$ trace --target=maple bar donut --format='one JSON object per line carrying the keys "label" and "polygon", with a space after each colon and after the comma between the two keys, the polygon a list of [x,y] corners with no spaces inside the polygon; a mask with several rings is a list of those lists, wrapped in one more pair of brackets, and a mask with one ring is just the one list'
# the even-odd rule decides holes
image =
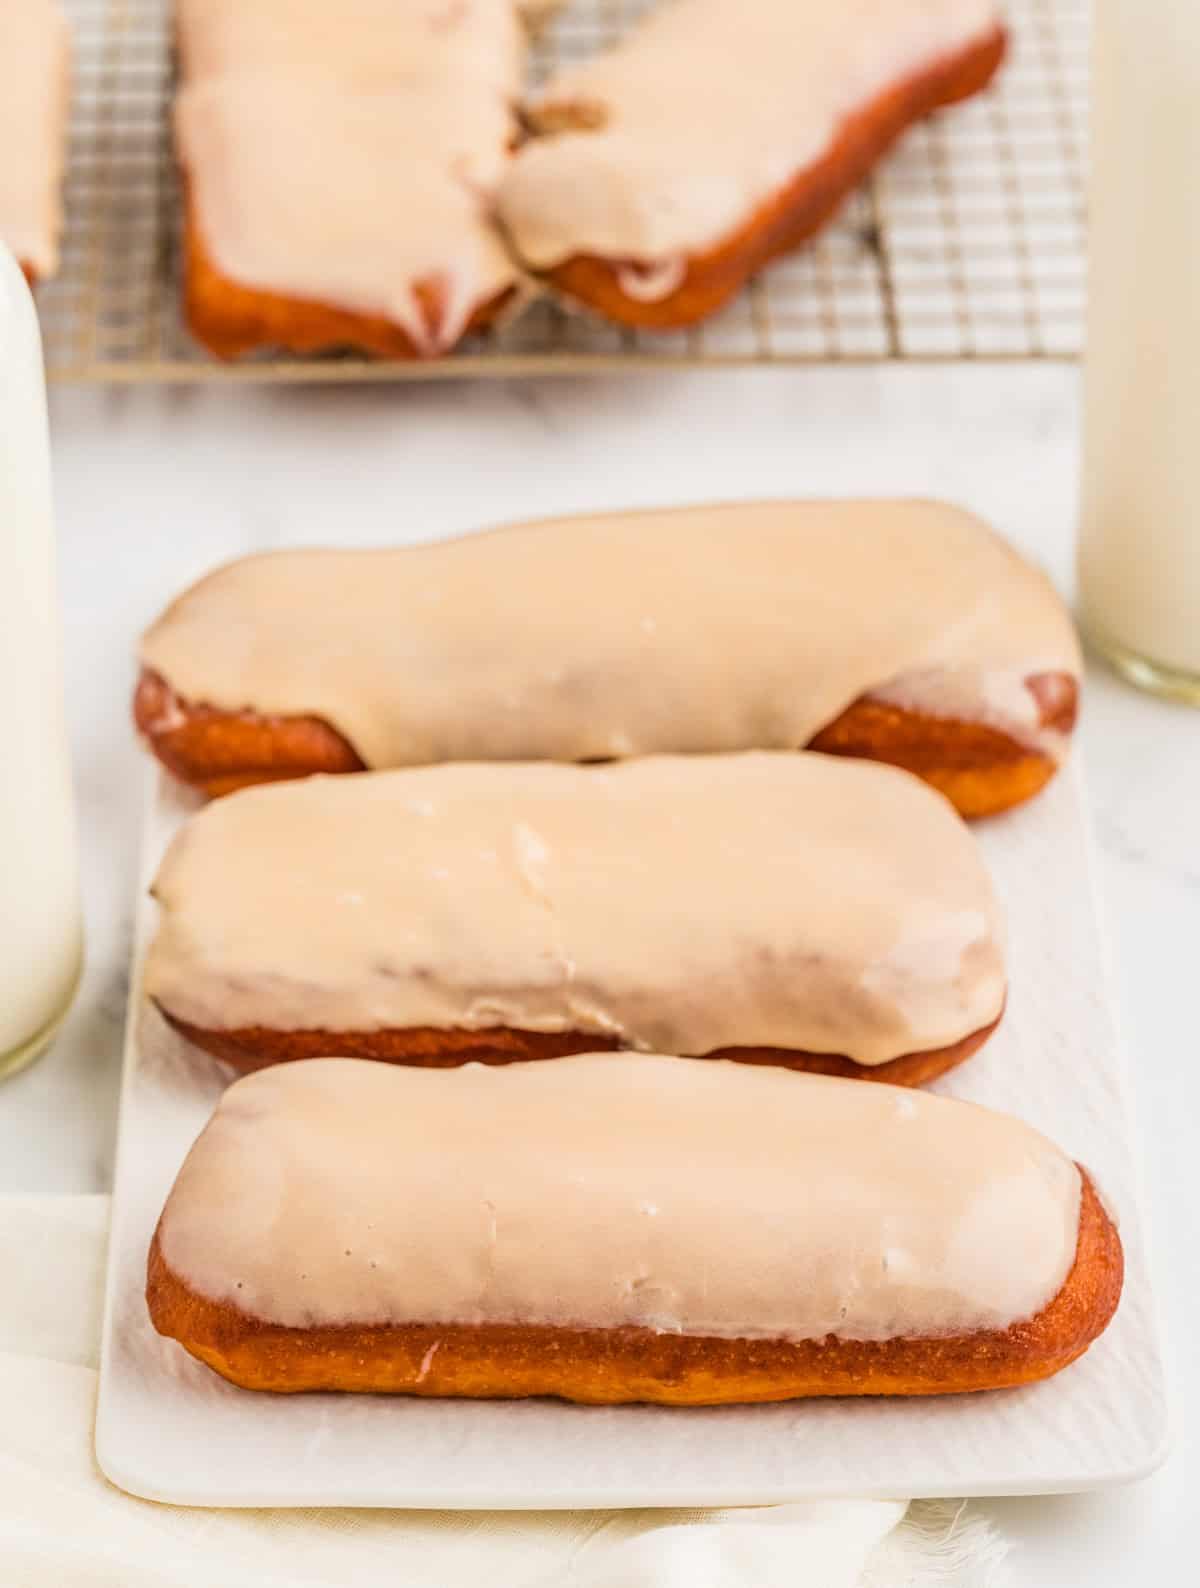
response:
{"label": "maple bar donut", "polygon": [[151,749],[175,775],[211,794],[274,779],[453,760],[596,760],[662,753],[811,748],[898,763],[940,789],[967,816],[987,815],[1027,799],[1053,776],[1074,725],[1081,663],[1070,616],[1045,577],[972,515],[943,503],[916,501],[794,501],[698,507],[543,521],[441,543],[378,551],[297,550],[254,556],[219,568],[176,599],[143,638],[134,716]]}
{"label": "maple bar donut", "polygon": [[3,20],[0,65],[0,240],[12,251],[31,286],[57,273],[63,220],[62,185],[66,153],[70,92],[70,31],[58,0],[0,0],[0,16]]}
{"label": "maple bar donut", "polygon": [[149,1252],[147,1298],[153,1327],[237,1386],[271,1392],[331,1390],[487,1398],[550,1395],[587,1403],[652,1402],[699,1406],[827,1395],[930,1395],[1026,1384],[1057,1372],[1085,1351],[1114,1314],[1123,1281],[1120,1236],[1086,1175],[1052,1143],[1015,1118],[947,1098],[826,1078],[648,1055],[581,1055],[557,1064],[415,1072],[351,1060],[274,1067],[229,1087],[171,1189]]}
{"label": "maple bar donut", "polygon": [[492,197],[510,158],[524,52],[523,31],[510,0],[463,0],[455,6],[392,0],[300,0],[185,0],[178,18],[184,85],[176,104],[177,143],[186,188],[186,312],[193,334],[215,354],[229,359],[266,346],[306,352],[348,345],[393,358],[438,356],[516,301],[519,275],[491,219]]}
{"label": "maple bar donut", "polygon": [[995,0],[694,0],[672,0],[659,6],[610,53],[555,74],[527,108],[536,135],[522,148],[500,191],[500,215],[521,260],[562,295],[624,325],[663,330],[687,326],[713,313],[767,262],[813,236],[896,139],[918,119],[984,89],[1004,58],[1006,37]]}
{"label": "maple bar donut", "polygon": [[321,778],[245,791],[193,815],[170,846],[153,887],[161,919],[145,968],[145,992],[186,1038],[241,1067],[336,1053],[426,1066],[509,1061],[610,1047],[710,1055],[917,1084],[963,1060],[985,1040],[1001,1016],[1005,995],[1003,932],[998,903],[972,835],[944,800],[898,769],[813,755],[753,754],[651,759],[590,768],[543,763],[460,764],[339,779]]}

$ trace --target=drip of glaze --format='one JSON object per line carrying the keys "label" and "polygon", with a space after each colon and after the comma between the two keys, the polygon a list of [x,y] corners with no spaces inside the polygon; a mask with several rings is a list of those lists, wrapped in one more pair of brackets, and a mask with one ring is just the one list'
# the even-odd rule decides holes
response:
{"label": "drip of glaze", "polygon": [[676,255],[655,263],[631,262],[620,267],[617,272],[618,285],[627,296],[641,302],[660,302],[671,296],[679,287],[686,276],[687,266],[684,257]]}

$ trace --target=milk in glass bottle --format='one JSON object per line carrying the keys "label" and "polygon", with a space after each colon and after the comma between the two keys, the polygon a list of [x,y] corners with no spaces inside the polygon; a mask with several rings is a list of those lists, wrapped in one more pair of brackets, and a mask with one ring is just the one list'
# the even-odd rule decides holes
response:
{"label": "milk in glass bottle", "polygon": [[1096,0],[1092,108],[1092,174],[1090,204],[1090,301],[1085,377],[1085,435],[1079,568],[1082,623],[1091,642],[1135,683],[1200,704],[1200,253],[1200,0]]}
{"label": "milk in glass bottle", "polygon": [[0,1076],[27,1064],[47,1046],[67,1010],[81,971],[82,943],[75,831],[63,704],[46,411],[38,328],[30,292],[12,255],[0,243]]}

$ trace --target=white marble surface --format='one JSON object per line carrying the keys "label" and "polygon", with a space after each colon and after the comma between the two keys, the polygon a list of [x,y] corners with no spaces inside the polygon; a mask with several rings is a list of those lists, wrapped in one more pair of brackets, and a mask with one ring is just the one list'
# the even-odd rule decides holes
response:
{"label": "white marble surface", "polygon": [[[139,757],[127,720],[135,634],[173,589],[219,558],[282,541],[364,542],[427,537],[513,516],[713,497],[854,491],[941,493],[982,510],[1070,585],[1075,485],[1076,373],[1064,366],[671,374],[588,382],[289,391],[57,392],[53,406],[69,698],[84,854],[89,960],[81,997],[54,1051],[34,1069],[0,1087],[0,1189],[67,1191],[107,1187],[111,1170],[119,1046],[138,821]],[[1196,1567],[1185,1503],[1196,1466],[1200,1374],[1187,1327],[1200,1303],[1200,1179],[1193,1142],[1200,1097],[1191,979],[1200,969],[1200,715],[1147,700],[1092,669],[1082,737],[1093,797],[1102,889],[1145,1149],[1151,1234],[1172,1362],[1178,1428],[1173,1456],[1157,1476],[1126,1491],[1075,1499],[996,1502],[988,1507],[1017,1544],[1012,1579],[1032,1588],[1191,1580]]]}

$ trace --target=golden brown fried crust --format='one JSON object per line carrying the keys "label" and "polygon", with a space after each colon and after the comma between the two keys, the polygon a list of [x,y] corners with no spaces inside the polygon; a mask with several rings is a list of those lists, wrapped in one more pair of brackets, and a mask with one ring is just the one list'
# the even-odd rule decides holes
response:
{"label": "golden brown fried crust", "polygon": [[[217,357],[227,361],[261,348],[278,348],[301,354],[351,346],[384,358],[408,360],[425,356],[401,327],[384,317],[361,314],[240,284],[218,271],[202,239],[193,208],[189,203],[184,238],[185,270],[185,313],[192,335]],[[438,281],[418,282],[413,291],[427,324],[435,331],[444,316],[445,290]],[[475,308],[464,334],[489,325],[513,299],[516,288],[508,288]]]}
{"label": "golden brown fried crust", "polygon": [[[134,721],[156,756],[177,777],[213,798],[248,785],[320,773],[363,771],[365,765],[350,743],[328,723],[311,716],[270,717],[248,710],[234,712],[181,700],[159,674],[143,669],[134,697]],[[964,816],[975,817],[1002,811],[1036,793],[1057,770],[1054,759],[992,726],[960,719],[935,717],[875,699],[868,693],[819,733],[806,748],[899,765],[941,790]],[[1038,704],[1040,727],[1068,734],[1074,725],[1079,689],[1074,677],[1065,673],[1032,674],[1025,682]]]}
{"label": "golden brown fried crust", "polygon": [[998,26],[985,40],[888,90],[846,123],[826,158],[804,170],[735,232],[707,250],[687,257],[685,274],[678,288],[660,300],[645,301],[628,296],[620,285],[621,273],[638,262],[577,254],[543,274],[542,279],[560,293],[621,324],[651,330],[671,330],[691,325],[714,313],[743,287],[745,281],[776,257],[796,248],[817,232],[906,128],[936,110],[982,91],[1001,65],[1007,50],[1006,32]]}
{"label": "golden brown fried crust", "polygon": [[[573,1054],[618,1050],[616,1040],[582,1032],[543,1033],[507,1028],[479,1030],[416,1028],[336,1033],[319,1029],[284,1031],[258,1027],[223,1030],[204,1029],[178,1019],[159,1002],[160,1012],[183,1037],[203,1050],[245,1072],[278,1063],[330,1056],[376,1060],[424,1068],[450,1068],[473,1062],[494,1064],[558,1058]],[[924,1084],[964,1061],[987,1041],[999,1023],[999,1017],[991,1024],[946,1047],[905,1055],[876,1066],[863,1065],[848,1057],[777,1048],[733,1047],[718,1049],[699,1057],[781,1067],[808,1072],[911,1086]]]}
{"label": "golden brown fried crust", "polygon": [[364,763],[346,740],[323,720],[309,716],[264,716],[250,710],[236,712],[182,701],[159,674],[143,669],[134,694],[134,721],[157,758],[178,778],[213,798],[250,785],[322,773],[343,773],[365,770]]}
{"label": "golden brown fried crust", "polygon": [[157,1230],[148,1256],[147,1301],[153,1326],[218,1373],[243,1388],[280,1392],[328,1390],[490,1398],[553,1396],[594,1405],[636,1401],[681,1405],[765,1402],[815,1396],[939,1394],[1016,1386],[1051,1376],[1082,1354],[1106,1327],[1117,1307],[1123,1280],[1123,1255],[1118,1233],[1084,1172],[1076,1261],[1058,1295],[1034,1318],[1002,1330],[943,1337],[905,1337],[881,1342],[748,1340],[679,1336],[640,1328],[570,1329],[536,1325],[434,1325],[282,1327],[251,1317],[230,1304],[211,1301],[194,1292],[166,1264]]}
{"label": "golden brown fried crust", "polygon": [[[989,724],[933,716],[867,696],[863,697],[813,739],[807,748],[830,754],[877,760],[904,768],[940,790],[964,817],[975,818],[999,813],[1032,797],[1051,779],[1057,768],[1055,759]],[[1069,673],[1033,674],[1024,681],[1039,707],[1038,727],[1068,735],[1076,724],[1079,685]]]}

